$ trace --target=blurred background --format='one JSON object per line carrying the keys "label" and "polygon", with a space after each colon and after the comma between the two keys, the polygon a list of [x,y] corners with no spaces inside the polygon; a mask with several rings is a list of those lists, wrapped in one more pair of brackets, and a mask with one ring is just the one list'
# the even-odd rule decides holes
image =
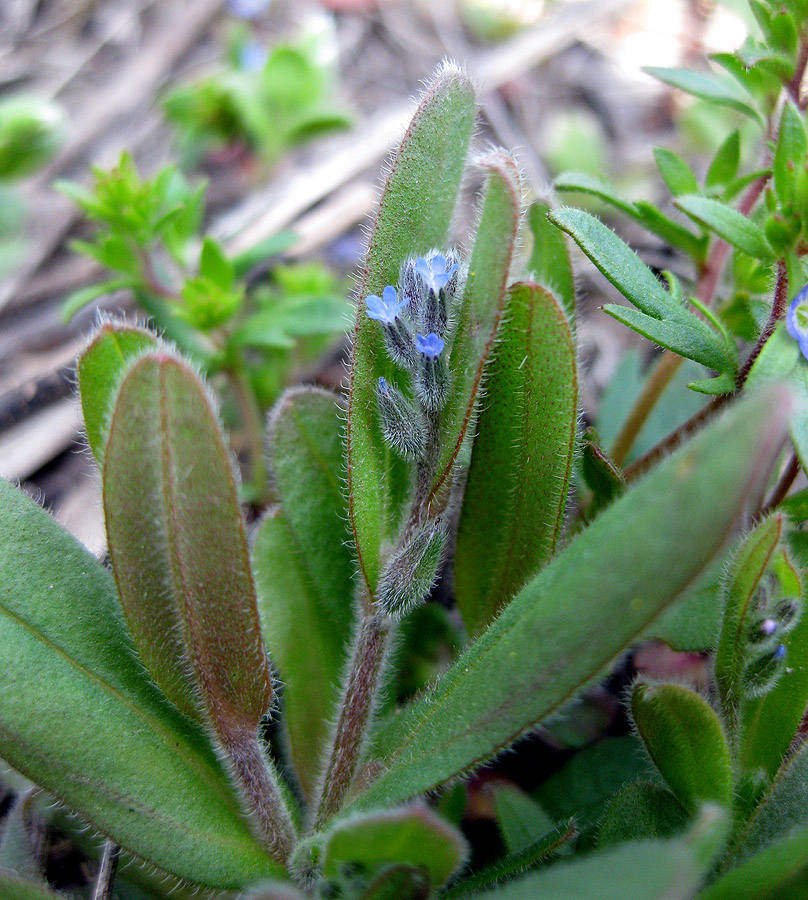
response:
{"label": "blurred background", "polygon": [[[483,88],[478,141],[515,150],[533,195],[547,196],[554,174],[571,169],[606,177],[630,198],[663,197],[650,148],[670,145],[700,171],[732,123],[642,73],[643,65],[704,67],[707,53],[737,47],[747,30],[742,4],[682,0],[109,0],[4,0],[0,5],[0,475],[30,484],[61,522],[97,553],[104,551],[98,485],[81,443],[72,371],[76,353],[102,313],[142,318],[149,299],[109,276],[111,248],[100,249],[91,192],[106,184],[113,207],[122,183],[147,196],[160,172],[172,165],[169,191],[197,198],[189,245],[208,235],[233,260],[264,329],[256,383],[265,409],[284,385],[304,379],[339,386],[353,286],[385,156],[407,121],[422,80],[447,56],[465,65]],[[639,372],[652,349],[646,341],[624,362],[633,334],[597,311],[607,287],[593,270],[580,265],[583,406],[590,415],[620,361]],[[150,232],[139,247],[156,295],[178,291],[170,265],[164,273]],[[622,221],[619,228],[651,265],[673,267],[669,249]],[[193,285],[181,294],[190,305]]]}

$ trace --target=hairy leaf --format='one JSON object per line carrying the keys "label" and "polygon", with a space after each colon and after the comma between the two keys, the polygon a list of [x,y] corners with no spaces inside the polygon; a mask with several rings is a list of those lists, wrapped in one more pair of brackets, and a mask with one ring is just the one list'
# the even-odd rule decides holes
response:
{"label": "hairy leaf", "polygon": [[463,172],[475,115],[473,86],[461,71],[447,66],[430,85],[392,162],[371,235],[359,295],[350,373],[347,432],[347,468],[350,526],[366,591],[372,597],[379,573],[382,541],[395,527],[390,469],[392,453],[385,444],[377,419],[374,393],[379,375],[393,377],[379,330],[365,314],[364,298],[370,294],[381,295],[386,284],[396,284],[400,266],[408,256],[444,246]]}
{"label": "hairy leaf", "polygon": [[87,439],[94,456],[99,465],[103,464],[104,454],[116,392],[131,361],[146,350],[157,346],[158,340],[145,329],[119,323],[104,323],[78,358],[77,373]]}
{"label": "hairy leaf", "polygon": [[558,298],[572,326],[575,321],[575,285],[566,239],[548,219],[549,205],[542,201],[535,201],[528,210],[528,222],[533,238],[533,247],[527,266],[530,277]]}
{"label": "hairy leaf", "polygon": [[342,466],[342,444],[335,396],[321,389],[305,388],[288,391],[277,405],[271,424],[271,439],[281,506],[270,513],[260,528],[252,555],[264,638],[283,681],[283,720],[288,733],[294,766],[305,793],[310,794],[320,773],[322,751],[327,740],[354,615],[354,567],[347,541],[345,503],[341,490]]}
{"label": "hairy leaf", "polygon": [[184,362],[163,352],[145,355],[131,367],[120,387],[109,431],[103,479],[104,506],[111,561],[123,606],[141,656],[158,684],[183,711],[198,712],[221,735],[256,729],[271,700],[268,665],[259,625],[245,535],[226,444],[206,389],[195,372]]}
{"label": "hairy leaf", "polygon": [[516,165],[509,156],[500,151],[485,158],[481,163],[488,175],[480,220],[475,240],[451,352],[450,365],[452,378],[441,424],[441,449],[429,501],[440,509],[445,505],[458,455],[469,433],[481,387],[484,371],[492,353],[506,299],[508,277],[516,240],[521,208],[521,189]]}
{"label": "hairy leaf", "polygon": [[522,283],[511,288],[508,314],[486,382],[485,407],[479,418],[458,531],[454,573],[455,596],[469,633],[478,634],[533,574],[551,559],[563,521],[571,468],[577,420],[577,375],[574,339],[562,307],[550,293],[534,284]]}
{"label": "hairy leaf", "polygon": [[93,826],[146,861],[185,879],[220,889],[235,888],[279,869],[268,859],[251,834],[235,796],[202,731],[176,712],[156,689],[138,661],[118,608],[112,576],[40,508],[6,482],[0,482],[0,516],[4,538],[0,545],[0,657],[5,689],[0,692],[0,757],[79,813]]}
{"label": "hairy leaf", "polygon": [[323,850],[323,872],[326,877],[334,878],[345,864],[359,864],[371,871],[390,863],[401,863],[426,869],[433,887],[441,886],[465,861],[467,850],[465,841],[460,833],[425,806],[407,808],[368,813],[337,824],[329,834]]}
{"label": "hairy leaf", "polygon": [[672,684],[653,685],[641,682],[634,685],[631,702],[631,710],[635,725],[652,759],[682,805],[692,810],[704,802],[712,801],[728,808],[732,800],[732,768],[729,750],[721,723],[709,703],[689,688]]}
{"label": "hairy leaf", "polygon": [[750,219],[737,210],[718,200],[696,195],[687,195],[676,199],[676,206],[696,221],[702,223],[731,245],[754,258],[767,262],[771,260],[774,254],[761,228]]}

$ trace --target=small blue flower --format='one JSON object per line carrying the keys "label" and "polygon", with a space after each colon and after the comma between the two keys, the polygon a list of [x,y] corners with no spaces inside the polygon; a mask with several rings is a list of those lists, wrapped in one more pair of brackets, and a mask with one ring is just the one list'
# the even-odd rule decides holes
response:
{"label": "small blue flower", "polygon": [[416,258],[415,269],[429,288],[437,294],[443,289],[458,268],[457,262],[447,269],[447,260],[442,254],[435,254],[428,261],[422,257]]}
{"label": "small blue flower", "polygon": [[775,659],[781,659],[785,657],[786,653],[786,649],[785,645],[781,644],[777,646],[774,652]]}
{"label": "small blue flower", "polygon": [[379,391],[384,397],[390,396],[391,392],[389,385],[386,379],[382,375],[378,379],[378,385]]}
{"label": "small blue flower", "polygon": [[433,359],[438,357],[445,347],[445,343],[436,333],[432,332],[426,336],[416,333],[415,340],[416,349],[427,358]]}
{"label": "small blue flower", "polygon": [[787,312],[786,323],[787,332],[798,342],[802,355],[808,358],[808,284],[798,292],[792,301]]}
{"label": "small blue flower", "polygon": [[368,317],[388,325],[393,325],[402,309],[410,302],[408,296],[399,301],[396,289],[388,284],[383,291],[383,298],[370,294],[366,299]]}

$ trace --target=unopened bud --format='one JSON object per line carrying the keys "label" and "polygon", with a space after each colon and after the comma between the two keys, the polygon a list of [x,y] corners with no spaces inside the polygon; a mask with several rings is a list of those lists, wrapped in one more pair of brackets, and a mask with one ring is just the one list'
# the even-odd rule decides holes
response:
{"label": "unopened bud", "polygon": [[421,458],[424,452],[425,442],[425,430],[422,413],[409,402],[399,390],[380,377],[377,386],[377,401],[382,424],[383,435],[388,445],[401,455],[410,458]]}
{"label": "unopened bud", "polygon": [[392,618],[400,618],[427,598],[436,580],[438,570],[446,544],[446,536],[439,519],[420,528],[393,554],[379,580],[378,589],[378,604],[382,611]]}
{"label": "unopened bud", "polygon": [[785,668],[786,647],[782,644],[778,644],[774,649],[755,658],[747,665],[743,675],[742,682],[744,693],[751,698],[762,697],[772,689],[779,679]]}

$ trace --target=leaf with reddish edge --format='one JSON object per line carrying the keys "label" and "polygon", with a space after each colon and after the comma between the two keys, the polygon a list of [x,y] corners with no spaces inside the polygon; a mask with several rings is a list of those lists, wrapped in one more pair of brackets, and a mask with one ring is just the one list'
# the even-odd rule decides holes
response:
{"label": "leaf with reddish edge", "polygon": [[261,637],[245,534],[227,448],[206,387],[191,366],[166,353],[150,353],[134,363],[121,384],[110,428],[104,475],[104,503],[111,559],[122,603],[140,652],[153,676],[171,699],[186,708],[196,697],[217,729],[255,729],[272,701],[267,655]]}
{"label": "leaf with reddish edge", "polygon": [[441,512],[448,501],[454,468],[473,419],[485,369],[490,358],[505,305],[509,275],[521,212],[521,188],[517,168],[512,158],[503,152],[496,152],[485,158],[481,164],[489,173],[458,321],[452,343],[450,362],[451,378],[448,400],[442,414],[440,455],[426,505],[434,512]]}
{"label": "leaf with reddish edge", "polygon": [[397,529],[394,476],[402,467],[384,441],[376,412],[375,388],[380,375],[394,380],[393,365],[386,357],[379,327],[365,315],[364,299],[370,294],[381,295],[386,284],[397,284],[401,264],[407,257],[444,246],[462,178],[475,116],[474,90],[468,77],[456,67],[445,65],[428,88],[392,161],[373,227],[359,293],[350,370],[346,440],[349,520],[367,600],[372,599],[379,573],[382,544]]}
{"label": "leaf with reddish edge", "polygon": [[158,339],[145,329],[123,323],[107,322],[101,325],[79,357],[77,365],[77,373],[87,440],[99,466],[103,465],[104,454],[115,395],[123,375],[131,362],[144,351],[158,347]]}
{"label": "leaf with reddish edge", "polygon": [[547,563],[553,554],[563,521],[576,437],[578,395],[575,344],[567,316],[558,299],[547,290],[533,283],[521,283],[511,286],[507,317],[486,381],[485,409],[480,413],[458,529],[454,571],[456,601],[470,635],[479,634],[531,576]]}
{"label": "leaf with reddish edge", "polygon": [[167,352],[151,352],[136,360],[122,380],[110,426],[103,476],[103,497],[111,562],[123,607],[142,659],[160,687],[184,711],[205,721],[228,758],[234,780],[255,817],[254,824],[271,854],[283,861],[291,848],[293,827],[258,739],[257,728],[273,697],[268,662],[261,634],[245,532],[226,444],[207,388],[191,366]]}

